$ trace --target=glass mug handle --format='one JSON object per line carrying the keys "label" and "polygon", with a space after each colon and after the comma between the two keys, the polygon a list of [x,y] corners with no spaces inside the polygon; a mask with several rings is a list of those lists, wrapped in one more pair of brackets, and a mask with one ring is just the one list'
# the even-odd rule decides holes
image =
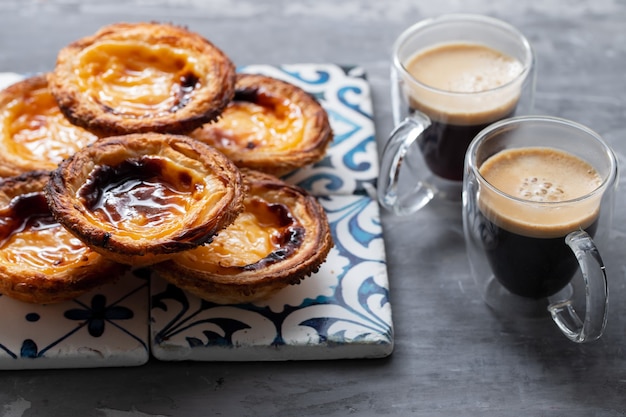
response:
{"label": "glass mug handle", "polygon": [[567,235],[565,239],[566,244],[572,249],[579,263],[585,284],[586,308],[584,320],[581,319],[574,309],[571,300],[564,300],[552,303],[548,308],[554,321],[564,334],[571,340],[579,343],[596,340],[601,337],[606,325],[608,306],[608,285],[603,261],[591,237],[584,230],[578,230]]}
{"label": "glass mug handle", "polygon": [[377,183],[377,191],[379,203],[384,207],[400,215],[410,214],[425,206],[434,198],[437,190],[433,185],[425,182],[423,178],[416,178],[414,187],[410,191],[399,193],[399,181],[400,171],[405,163],[405,159],[411,146],[431,124],[430,118],[419,112],[413,112],[402,121],[392,132],[384,148],[381,159],[381,171]]}

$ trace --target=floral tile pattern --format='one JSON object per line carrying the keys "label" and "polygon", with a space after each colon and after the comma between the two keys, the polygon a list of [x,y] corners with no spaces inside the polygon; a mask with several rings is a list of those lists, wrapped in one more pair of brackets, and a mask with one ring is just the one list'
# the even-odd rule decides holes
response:
{"label": "floral tile pattern", "polygon": [[[61,304],[40,306],[23,303],[0,295],[0,369],[22,369],[135,366],[147,363],[151,353],[157,359],[172,361],[183,360],[215,361],[224,360],[292,360],[385,357],[393,351],[393,330],[383,238],[378,205],[372,195],[378,172],[378,162],[369,86],[360,67],[346,68],[329,64],[304,64],[279,66],[256,65],[239,68],[242,72],[262,73],[294,83],[316,97],[327,110],[334,133],[334,140],[324,160],[310,167],[297,171],[284,178],[289,182],[300,185],[319,198],[329,217],[335,245],[322,269],[298,285],[286,288],[267,301],[244,305],[215,305],[186,294],[145,270],[131,271],[118,282]],[[0,72],[0,88],[20,79],[20,75]]]}
{"label": "floral tile pattern", "polygon": [[318,197],[328,214],[335,245],[322,268],[299,285],[285,288],[267,301],[245,305],[219,305],[206,302],[185,293],[156,276],[152,277],[151,332],[152,355],[161,360],[293,360],[384,357],[393,351],[393,331],[383,239],[378,205],[370,195],[378,173],[377,155],[369,87],[360,68],[344,68],[334,65],[259,66],[242,67],[240,71],[266,74],[298,85],[316,97],[328,112],[335,137],[324,161],[286,177],[287,181],[300,185]]}
{"label": "floral tile pattern", "polygon": [[148,275],[139,271],[126,273],[117,283],[107,285],[70,301],[48,305],[36,305],[22,302],[0,295],[0,349],[0,369],[27,369],[132,366],[145,364],[149,358],[148,327]]}

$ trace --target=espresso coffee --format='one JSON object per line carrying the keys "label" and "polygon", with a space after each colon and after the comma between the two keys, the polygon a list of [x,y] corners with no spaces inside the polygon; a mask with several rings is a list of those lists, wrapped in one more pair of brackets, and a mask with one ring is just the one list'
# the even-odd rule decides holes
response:
{"label": "espresso coffee", "polygon": [[[481,189],[478,203],[479,211],[475,220],[493,273],[500,283],[511,292],[520,296],[538,299],[553,295],[568,284],[578,267],[578,263],[573,253],[565,242],[565,237],[572,231],[583,229],[593,237],[596,230],[600,202],[597,196],[583,198],[601,185],[602,179],[592,166],[574,155],[550,148],[533,148],[509,149],[496,154],[485,161],[478,170],[486,181],[506,196],[487,188]],[[568,201],[556,207],[555,203]]]}
{"label": "espresso coffee", "polygon": [[432,123],[418,142],[422,153],[431,172],[442,178],[455,181],[461,181],[463,177],[463,165],[465,153],[472,139],[484,128],[493,122],[513,115],[521,92],[521,84],[514,82],[524,70],[520,61],[482,44],[466,43],[459,42],[442,44],[420,51],[405,63],[405,68],[422,86],[410,84],[408,93],[410,111],[420,111],[428,116]]}

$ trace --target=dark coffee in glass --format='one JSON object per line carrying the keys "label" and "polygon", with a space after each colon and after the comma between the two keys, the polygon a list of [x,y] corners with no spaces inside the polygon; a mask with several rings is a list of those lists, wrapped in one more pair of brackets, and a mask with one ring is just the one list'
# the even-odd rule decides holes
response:
{"label": "dark coffee in glass", "polygon": [[463,227],[470,272],[485,302],[498,316],[513,319],[549,317],[569,340],[580,343],[596,340],[602,335],[606,325],[609,300],[607,273],[598,244],[606,244],[611,229],[612,213],[619,174],[616,156],[609,146],[597,133],[573,121],[549,116],[521,116],[496,122],[480,132],[470,145],[466,154],[463,187]]}
{"label": "dark coffee in glass", "polygon": [[[590,192],[599,187],[601,179],[596,170],[586,162],[571,154],[549,148],[515,148],[498,153],[485,161],[478,170],[487,182],[510,196],[506,198],[484,189],[478,201],[479,210],[475,222],[493,273],[500,283],[513,294],[530,298],[539,299],[553,295],[567,285],[579,267],[577,259],[564,240],[571,231],[582,229],[592,236],[596,233],[599,209],[598,201],[592,204],[583,205],[579,204],[567,209],[551,207],[551,202],[573,200]],[[520,200],[527,200],[529,204],[513,201],[509,197]]]}
{"label": "dark coffee in glass", "polygon": [[[492,123],[489,122],[471,125],[457,125],[450,123],[433,120],[429,129],[418,139],[417,143],[427,165],[431,172],[443,179],[454,181],[462,181],[463,177],[463,163],[466,151],[473,138],[482,130]],[[513,116],[513,111],[509,114],[502,117]]]}
{"label": "dark coffee in glass", "polygon": [[[487,257],[491,265],[494,274],[501,284],[511,292],[520,296],[539,299],[553,295],[565,287],[569,282],[579,267],[576,259],[570,248],[565,244],[565,235],[554,238],[538,237],[531,237],[509,231],[492,222],[480,213],[481,217],[478,221]],[[595,234],[597,221],[583,229],[593,238]]]}
{"label": "dark coffee in glass", "polygon": [[535,60],[531,45],[521,32],[506,22],[486,16],[471,14],[450,14],[422,20],[408,28],[394,41],[390,76],[391,84],[391,105],[394,127],[380,155],[380,174],[377,180],[377,198],[382,207],[400,215],[406,215],[421,209],[434,200],[461,203],[462,192],[464,156],[473,138],[487,126],[516,114],[532,113],[535,81]]}
{"label": "dark coffee in glass", "polygon": [[418,111],[428,116],[432,124],[417,141],[427,166],[436,176],[453,181],[462,181],[464,156],[471,140],[482,130],[493,122],[513,115],[520,95],[520,88],[499,88],[506,85],[519,76],[523,69],[520,61],[488,46],[474,43],[455,42],[442,44],[419,52],[412,57],[405,65],[407,72],[426,87],[418,90],[408,92],[409,112]]}

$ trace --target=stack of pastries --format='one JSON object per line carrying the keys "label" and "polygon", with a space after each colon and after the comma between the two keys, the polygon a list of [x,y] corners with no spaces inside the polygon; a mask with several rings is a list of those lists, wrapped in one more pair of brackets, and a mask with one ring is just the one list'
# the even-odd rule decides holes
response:
{"label": "stack of pastries", "polygon": [[295,284],[314,273],[325,260],[333,244],[326,214],[317,200],[301,188],[286,183],[279,177],[323,158],[332,136],[327,114],[317,101],[295,85],[265,76],[237,74],[231,60],[211,42],[185,28],[161,23],[122,23],[110,25],[61,49],[54,70],[22,81],[0,91],[0,293],[27,302],[46,304],[70,299],[121,277],[126,269],[147,266],[174,285],[214,303],[242,303],[269,297],[281,288]]}

